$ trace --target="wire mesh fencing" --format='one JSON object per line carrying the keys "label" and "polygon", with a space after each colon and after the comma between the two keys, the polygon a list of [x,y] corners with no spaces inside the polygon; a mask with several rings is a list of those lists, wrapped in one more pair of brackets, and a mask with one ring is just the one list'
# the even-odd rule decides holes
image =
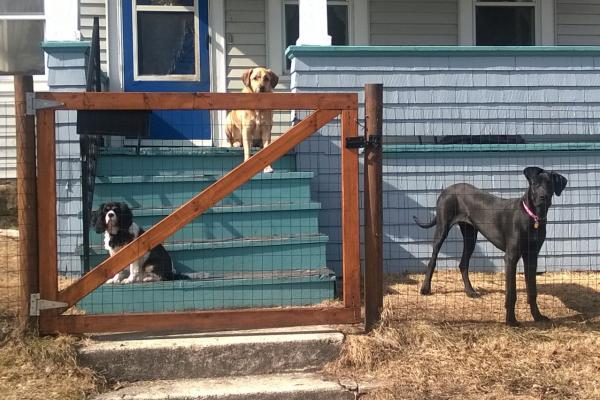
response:
{"label": "wire mesh fencing", "polygon": [[[68,313],[89,315],[306,306],[340,306],[341,240],[340,118],[336,117],[324,127],[157,246],[79,301]],[[149,115],[149,137],[103,135],[95,152],[82,153],[80,124],[78,132],[76,111],[56,111],[56,122],[58,269],[60,289],[64,289],[183,205],[244,161],[244,145],[241,141],[241,131],[229,136],[226,112],[164,110]],[[272,141],[280,140],[279,135],[309,115],[311,110],[295,110],[277,113],[274,122]],[[92,164],[93,184],[83,188],[81,158]],[[267,137],[257,136],[252,144],[250,155],[255,158]],[[82,220],[88,206],[90,226],[85,228]],[[85,206],[84,190],[89,191],[91,201]],[[88,234],[89,247],[84,249],[84,238]]]}
{"label": "wire mesh fencing", "polygon": [[[384,164],[383,168],[385,290],[386,319],[424,319],[436,321],[505,321],[505,293],[512,293],[510,267],[518,255],[516,282],[516,319],[522,321],[532,320],[525,281],[524,256],[529,266],[537,263],[537,268],[529,276],[530,287],[537,280],[537,303],[542,314],[554,320],[580,320],[597,316],[600,309],[600,269],[598,262],[600,223],[598,182],[600,161],[598,150],[600,144],[598,110],[592,104],[563,108],[531,105],[523,106],[432,107],[415,104],[407,106],[386,105],[384,109]],[[430,285],[425,281],[426,273],[433,264],[435,268]],[[432,264],[433,249],[441,244],[441,250]],[[544,173],[527,167],[538,167],[556,174]],[[560,175],[567,179],[566,187],[561,188]],[[470,279],[474,292],[470,290],[466,277]],[[543,242],[536,262],[537,247]]]}
{"label": "wire mesh fencing", "polygon": [[17,213],[16,160],[14,102],[0,100],[0,229],[0,336],[4,329],[8,329],[10,321],[18,315],[20,303],[20,289],[22,282],[19,273],[19,250]]}

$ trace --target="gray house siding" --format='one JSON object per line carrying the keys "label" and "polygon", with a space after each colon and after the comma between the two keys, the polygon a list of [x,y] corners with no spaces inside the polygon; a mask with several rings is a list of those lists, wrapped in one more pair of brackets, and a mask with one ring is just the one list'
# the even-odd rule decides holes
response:
{"label": "gray house siding", "polygon": [[556,39],[558,45],[600,45],[600,2],[592,0],[556,0]]}
{"label": "gray house siding", "polygon": [[[81,273],[81,262],[78,251],[82,243],[83,230],[81,217],[82,203],[79,137],[76,132],[76,111],[56,111],[56,160],[57,182],[57,225],[58,247],[58,267],[60,273],[77,275]],[[48,61],[49,75],[48,84],[51,91],[85,91],[85,74],[87,45],[82,44],[75,52],[72,48],[44,48],[48,54]]]}
{"label": "gray house siding", "polygon": [[[14,85],[12,76],[0,76],[0,179],[16,179],[16,131],[14,113]],[[34,76],[34,90],[38,91],[47,90],[46,76]]]}
{"label": "gray house siding", "polygon": [[108,70],[107,65],[107,41],[106,18],[106,0],[79,0],[79,29],[84,40],[91,40],[92,35],[93,23],[94,17],[99,17],[100,39],[100,55],[102,68],[104,71]]}
{"label": "gray house siding", "polygon": [[227,80],[227,90],[236,92],[242,89],[241,76],[246,69],[266,64],[266,28],[265,19],[266,13],[264,0],[225,0],[225,16]]}
{"label": "gray house siding", "polygon": [[[527,134],[540,137],[545,134],[598,134],[600,118],[597,109],[600,93],[600,53],[537,55],[527,52],[505,52],[473,54],[459,50],[451,54],[384,50],[379,54],[367,50],[360,56],[318,56],[293,50],[292,91],[297,92],[330,91],[357,91],[362,103],[364,83],[384,83],[384,133],[389,144],[395,136],[424,140],[433,135]],[[432,230],[421,229],[412,223],[413,214],[425,220],[430,217],[441,188],[457,182],[469,182],[505,197],[518,197],[524,192],[526,182],[521,172],[527,165],[540,165],[564,173],[570,183],[562,197],[556,199],[550,214],[551,223],[540,266],[543,270],[596,268],[600,230],[600,192],[597,187],[600,158],[592,151],[545,151],[480,153],[474,152],[400,152],[396,145],[384,145],[385,267],[388,272],[423,270],[430,254]],[[313,189],[315,198],[323,203],[321,225],[330,238],[328,260],[339,272],[341,232],[334,222],[342,219],[339,200],[339,129],[333,126],[321,130],[318,135],[297,147],[299,170],[313,170],[317,176]],[[472,265],[497,268],[501,266],[500,253],[480,237]],[[456,267],[460,254],[459,237],[453,235],[442,251],[441,267]],[[364,115],[361,102],[360,119]]]}
{"label": "gray house siding", "polygon": [[370,45],[458,45],[458,0],[370,0],[369,5]]}

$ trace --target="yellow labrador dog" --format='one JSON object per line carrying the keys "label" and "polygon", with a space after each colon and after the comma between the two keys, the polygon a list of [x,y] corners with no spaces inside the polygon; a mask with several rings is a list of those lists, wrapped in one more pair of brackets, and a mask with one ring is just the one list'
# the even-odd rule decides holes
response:
{"label": "yellow labrador dog", "polygon": [[[243,146],[244,154],[244,161],[248,160],[250,156],[250,150],[253,145],[262,145],[263,148],[268,146],[271,142],[272,118],[272,110],[233,110],[227,114],[226,123],[226,133],[229,144],[233,147]],[[242,93],[251,93],[272,92],[278,82],[279,78],[276,74],[269,69],[262,67],[250,68],[242,74],[242,80],[244,87]],[[274,170],[268,165],[263,171],[269,173]]]}

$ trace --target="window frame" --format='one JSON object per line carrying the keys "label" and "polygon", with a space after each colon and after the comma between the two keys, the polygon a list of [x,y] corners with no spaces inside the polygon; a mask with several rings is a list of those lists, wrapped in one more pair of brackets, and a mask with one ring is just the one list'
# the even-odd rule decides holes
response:
{"label": "window frame", "polygon": [[541,5],[539,0],[511,1],[497,1],[473,0],[472,3],[472,42],[475,46],[477,42],[477,34],[476,29],[477,25],[476,16],[477,7],[529,7],[533,8],[534,22],[534,40],[531,46],[537,46],[542,44],[542,32],[541,28],[542,24],[541,17]]}
{"label": "window frame", "polygon": [[[281,35],[282,41],[280,51],[282,63],[282,71],[284,75],[289,76],[291,71],[287,66],[287,59],[285,55],[286,45],[285,41],[286,35],[285,5],[298,5],[300,0],[283,0],[281,3],[280,17],[281,25]],[[352,44],[354,22],[353,15],[353,0],[327,0],[327,5],[345,5],[347,9],[347,33],[348,45]]]}
{"label": "window frame", "polygon": [[[200,22],[198,0],[193,0],[193,6],[150,6],[146,5],[138,6],[136,0],[131,0],[132,14],[132,41],[133,75],[134,81],[188,81],[192,82],[200,80],[202,75],[200,59]],[[195,74],[182,74],[160,75],[148,74],[140,75],[138,66],[138,35],[137,12],[167,12],[186,13],[193,12],[194,16],[194,50]]]}

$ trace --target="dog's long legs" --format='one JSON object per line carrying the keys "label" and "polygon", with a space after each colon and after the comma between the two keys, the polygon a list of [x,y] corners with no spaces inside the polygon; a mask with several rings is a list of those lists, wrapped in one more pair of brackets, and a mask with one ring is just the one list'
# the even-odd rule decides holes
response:
{"label": "dog's long legs", "polygon": [[[271,142],[271,132],[272,126],[268,125],[269,126],[262,126],[260,127],[261,133],[262,147],[265,148],[269,146]],[[273,168],[269,165],[267,165],[264,169],[264,173],[269,173],[273,172]]]}
{"label": "dog's long legs", "polygon": [[253,133],[256,126],[255,121],[244,121],[242,128],[242,140],[244,156],[244,161],[247,161],[250,157],[250,151],[253,143],[253,138],[252,131]]}
{"label": "dog's long legs", "polygon": [[517,263],[520,256],[519,256],[517,251],[512,251],[507,248],[504,258],[505,264],[505,288],[506,296],[505,300],[506,316],[506,324],[510,326],[518,326],[515,314],[515,307],[517,298],[516,281],[516,275]]}
{"label": "dog's long legs", "polygon": [[531,253],[529,254],[524,254],[523,256],[525,280],[526,284],[528,302],[530,307],[531,313],[535,321],[549,321],[549,318],[545,317],[539,310],[537,303],[537,285],[536,281],[537,261],[538,253]]}
{"label": "dog's long legs", "polygon": [[469,277],[469,263],[475,247],[478,231],[473,227],[475,226],[462,222],[459,225],[463,238],[463,245],[464,243],[463,251],[459,266],[464,284],[464,289],[467,296],[472,298],[479,297],[479,295],[472,286]]}
{"label": "dog's long legs", "polygon": [[431,294],[431,282],[434,272],[436,265],[438,255],[442,245],[448,234],[450,226],[444,225],[440,223],[436,227],[435,233],[434,234],[432,255],[428,264],[426,273],[425,278],[421,287],[420,293],[423,295]]}

